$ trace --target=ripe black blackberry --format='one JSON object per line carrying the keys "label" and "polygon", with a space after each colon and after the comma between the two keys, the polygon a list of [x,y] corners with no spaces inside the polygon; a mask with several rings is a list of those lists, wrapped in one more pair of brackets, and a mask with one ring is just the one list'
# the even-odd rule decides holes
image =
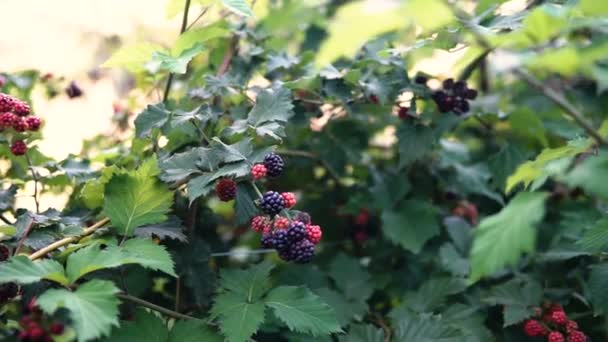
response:
{"label": "ripe black blackberry", "polygon": [[284,167],[284,162],[281,156],[273,152],[265,156],[263,164],[267,169],[267,175],[270,177],[277,177],[281,175],[283,171]]}
{"label": "ripe black blackberry", "polygon": [[267,191],[263,196],[259,204],[261,209],[267,214],[271,216],[277,215],[279,213],[285,208],[285,203],[283,198],[280,193],[273,191]]}
{"label": "ripe black blackberry", "polygon": [[293,221],[287,231],[288,238],[290,242],[294,243],[299,241],[305,238],[307,235],[306,227],[304,223],[297,221]]}
{"label": "ripe black blackberry", "polygon": [[297,263],[307,263],[311,261],[314,255],[315,251],[315,247],[313,243],[306,239],[303,239],[291,245],[291,256],[293,260]]}
{"label": "ripe black blackberry", "polygon": [[83,91],[82,90],[75,81],[71,81],[65,91],[69,98],[71,99],[82,96],[83,95]]}
{"label": "ripe black blackberry", "polygon": [[468,88],[466,81],[458,81],[456,82],[452,79],[446,79],[443,83],[443,89],[434,92],[431,97],[437,105],[439,112],[443,113],[452,112],[457,115],[461,115],[466,113],[471,109],[468,101],[477,97],[477,91]]}
{"label": "ripe black blackberry", "polygon": [[264,233],[260,239],[262,247],[267,248],[273,248],[273,233]]}
{"label": "ripe black blackberry", "polygon": [[215,188],[217,196],[222,201],[226,202],[231,200],[235,198],[237,190],[237,186],[235,181],[231,179],[220,179],[217,183]]}
{"label": "ripe black blackberry", "polygon": [[287,232],[286,230],[275,230],[272,234],[272,246],[278,251],[285,251],[290,246],[288,237]]}
{"label": "ripe black blackberry", "polygon": [[10,300],[11,299],[17,296],[18,292],[18,288],[17,284],[16,284],[12,282],[1,285],[0,286],[0,304],[4,304]]}
{"label": "ripe black blackberry", "polygon": [[278,250],[278,254],[281,259],[288,262],[294,260],[294,256],[293,252],[290,248],[286,248],[282,250]]}
{"label": "ripe black blackberry", "polygon": [[415,81],[416,84],[424,85],[428,82],[428,78],[427,77],[422,75],[417,75],[419,76],[416,76],[414,81]]}
{"label": "ripe black blackberry", "polygon": [[301,222],[307,225],[311,223],[311,215],[307,213],[308,212],[298,211],[292,220]]}

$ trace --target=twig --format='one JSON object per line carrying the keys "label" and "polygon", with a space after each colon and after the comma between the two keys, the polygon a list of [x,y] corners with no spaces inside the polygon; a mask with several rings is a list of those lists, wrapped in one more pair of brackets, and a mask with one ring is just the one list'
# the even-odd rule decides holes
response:
{"label": "twig", "polygon": [[206,7],[205,7],[197,17],[186,27],[186,31],[187,31],[195,24],[206,14],[210,7],[210,6]]}
{"label": "twig", "polygon": [[[186,0],[183,14],[181,27],[180,30],[180,35],[184,33],[187,29],[188,15],[191,0]],[[166,102],[168,99],[174,77],[174,73],[170,73],[165,87],[163,98],[163,102]]]}
{"label": "twig", "polygon": [[39,214],[40,212],[40,205],[38,197],[38,184],[39,180],[37,175],[33,167],[31,160],[27,154],[25,154],[25,158],[28,165],[28,167],[32,175],[32,177],[34,181],[34,192],[33,196],[35,203],[36,209],[36,213]]}
{"label": "twig", "polygon": [[233,58],[236,52],[236,48],[238,44],[239,38],[236,34],[232,36],[231,41],[223,57],[222,62],[220,65],[216,74],[218,76],[220,76],[227,72],[229,68]]}
{"label": "twig", "polygon": [[150,309],[158,312],[170,317],[178,319],[193,320],[204,322],[204,320],[191,316],[187,315],[168,309],[136,297],[124,293],[120,293],[116,295],[119,298],[136,304]]}
{"label": "twig", "polygon": [[2,214],[0,214],[0,220],[9,225],[13,225],[15,224],[9,221],[11,220],[9,220]]}
{"label": "twig", "polygon": [[35,260],[59,248],[69,244],[77,241],[86,236],[93,234],[97,230],[102,227],[110,221],[110,218],[104,218],[87,228],[85,228],[83,233],[79,236],[74,236],[65,238],[57,241],[29,255],[29,260]]}
{"label": "twig", "polygon": [[34,225],[34,221],[32,217],[29,217],[29,221],[30,220],[22,236],[19,240],[15,249],[13,253],[13,255],[17,255],[19,252],[25,240],[29,234]]}
{"label": "twig", "polygon": [[181,291],[181,278],[179,275],[176,280],[176,286],[175,301],[175,305],[174,309],[177,313],[178,312],[180,311]]}
{"label": "twig", "polygon": [[[582,128],[601,146],[606,144],[604,138],[585,120],[584,115],[567,100],[563,94],[559,93],[537,79],[522,68],[514,68],[513,73],[532,87],[540,91],[546,97],[551,100],[561,108]],[[478,31],[476,27],[471,22],[470,15],[459,8],[448,0],[444,0],[444,3],[451,9],[454,14],[473,35],[478,43],[484,50],[492,50],[494,48],[482,33]]]}

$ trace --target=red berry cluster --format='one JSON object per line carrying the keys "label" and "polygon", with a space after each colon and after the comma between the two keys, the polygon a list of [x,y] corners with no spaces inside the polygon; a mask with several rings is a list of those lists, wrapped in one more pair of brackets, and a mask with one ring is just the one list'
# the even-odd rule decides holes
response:
{"label": "red berry cluster", "polygon": [[547,336],[547,342],[586,342],[587,338],[585,334],[580,331],[577,322],[568,319],[566,313],[561,305],[548,303],[543,309],[538,308],[537,313],[537,317],[524,321],[523,329],[526,335],[533,337],[542,336]]}
{"label": "red berry cluster", "polygon": [[215,190],[218,197],[221,201],[227,202],[233,200],[236,196],[237,190],[237,186],[236,182],[232,179],[226,178],[222,178],[216,183]]}
{"label": "red berry cluster", "polygon": [[468,88],[465,81],[455,81],[450,78],[443,81],[443,89],[434,92],[431,97],[436,103],[438,108],[441,113],[453,112],[457,115],[461,115],[469,111],[470,107],[468,100],[474,100],[477,96],[477,91],[473,89]]}
{"label": "red berry cluster", "polygon": [[457,206],[452,209],[452,214],[460,217],[468,221],[470,224],[475,225],[478,223],[478,218],[479,216],[477,208],[474,204],[466,201],[461,201]]}
{"label": "red berry cluster", "polygon": [[[0,129],[3,131],[10,129],[17,133],[22,133],[26,131],[38,131],[42,123],[40,118],[34,116],[30,116],[30,107],[26,102],[9,95],[0,92]],[[13,140],[11,146],[11,152],[15,155],[24,155],[27,150],[27,146],[23,140],[19,137]]]}
{"label": "red berry cluster", "polygon": [[52,342],[53,339],[52,335],[58,336],[63,334],[64,330],[63,324],[59,323],[51,323],[45,321],[41,311],[37,305],[35,299],[33,299],[27,304],[26,311],[27,314],[22,317],[19,323],[22,328],[18,335],[18,339],[21,341],[32,342]]}

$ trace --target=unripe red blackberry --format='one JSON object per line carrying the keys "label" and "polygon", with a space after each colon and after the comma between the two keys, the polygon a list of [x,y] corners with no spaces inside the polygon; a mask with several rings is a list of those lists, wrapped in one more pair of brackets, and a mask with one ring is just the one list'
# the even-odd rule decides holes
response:
{"label": "unripe red blackberry", "polygon": [[281,193],[281,195],[283,198],[285,203],[285,207],[287,208],[291,208],[295,206],[297,202],[296,198],[294,194],[290,192],[283,192],[285,193]]}
{"label": "unripe red blackberry", "polygon": [[566,325],[567,331],[569,333],[573,331],[578,330],[579,327],[576,321],[570,320],[569,319]]}
{"label": "unripe red blackberry", "polygon": [[272,246],[279,251],[286,250],[289,246],[289,241],[288,237],[287,232],[286,230],[277,230],[272,233]]}
{"label": "unripe red blackberry", "polygon": [[266,176],[267,172],[267,169],[265,165],[263,164],[256,164],[252,167],[251,171],[252,177],[256,180],[258,180]]}
{"label": "unripe red blackberry", "polygon": [[564,338],[563,334],[557,331],[552,331],[554,332],[549,333],[547,341],[550,342],[565,342],[565,338]]}
{"label": "unripe red blackberry", "polygon": [[19,132],[23,132],[27,130],[28,129],[28,125],[25,119],[20,117],[17,117],[13,122],[12,126],[15,131]]}
{"label": "unripe red blackberry", "polygon": [[370,214],[368,209],[364,208],[362,210],[361,208],[359,212],[356,216],[355,219],[355,224],[359,226],[367,226],[367,225],[369,222]]}
{"label": "unripe red blackberry", "polygon": [[402,107],[400,106],[398,110],[398,117],[403,120],[408,118],[409,116],[409,107]]}
{"label": "unripe red blackberry", "polygon": [[277,177],[281,175],[283,171],[284,167],[284,162],[281,156],[273,152],[265,156],[263,163],[267,170],[267,175],[270,177]]}
{"label": "unripe red blackberry", "polygon": [[37,131],[40,127],[42,123],[41,119],[37,117],[33,116],[31,116],[26,118],[26,122],[30,131]]}
{"label": "unripe red blackberry", "polygon": [[27,146],[23,141],[19,140],[15,141],[14,141],[11,146],[11,151],[14,155],[19,156],[24,155],[27,151]]}
{"label": "unripe red blackberry", "polygon": [[5,112],[5,113],[0,114],[0,127],[5,128],[7,128],[12,127],[13,123],[17,118],[14,114],[9,112]]}
{"label": "unripe red blackberry", "polygon": [[305,224],[301,222],[297,221],[293,221],[290,226],[287,230],[287,235],[290,242],[295,242],[299,241],[303,239],[307,236],[307,232]]}
{"label": "unripe red blackberry", "polygon": [[541,336],[546,335],[547,331],[547,330],[539,321],[535,320],[527,320],[524,324],[524,330],[525,334],[532,337],[537,336]]}
{"label": "unripe red blackberry", "polygon": [[30,331],[28,332],[30,340],[35,341],[37,341],[43,338],[46,334],[44,330],[40,327],[38,326],[30,329],[27,329]]}
{"label": "unripe red blackberry", "polygon": [[313,243],[306,239],[303,239],[291,245],[291,259],[297,263],[307,263],[311,261],[313,257],[315,252],[315,248]]}
{"label": "unripe red blackberry", "polygon": [[50,327],[49,331],[50,331],[51,334],[56,335],[60,335],[63,333],[64,329],[64,325],[59,323],[53,323]]}
{"label": "unripe red blackberry", "polygon": [[13,106],[13,111],[16,115],[21,116],[26,116],[30,114],[30,107],[26,102],[19,100],[15,100],[15,102]]}
{"label": "unripe red blackberry", "polygon": [[233,200],[236,196],[237,188],[236,182],[231,179],[225,178],[219,180],[216,184],[215,190],[217,195],[220,200],[225,202]]}
{"label": "unripe red blackberry", "polygon": [[552,321],[559,325],[564,325],[566,324],[568,320],[566,315],[564,311],[554,311],[551,315]]}
{"label": "unripe red blackberry", "polygon": [[270,221],[267,217],[263,216],[256,216],[252,219],[251,224],[251,229],[256,232],[263,232],[268,228],[270,227]]}
{"label": "unripe red blackberry", "polygon": [[0,262],[7,261],[10,255],[10,251],[8,247],[4,245],[0,245]]}
{"label": "unripe red blackberry", "polygon": [[267,191],[263,196],[261,200],[259,205],[262,210],[267,214],[271,216],[277,215],[279,213],[285,208],[284,198],[277,192],[273,191]]}
{"label": "unripe red blackberry", "polygon": [[286,229],[290,226],[290,222],[288,218],[279,216],[277,216],[274,221],[274,227],[277,229]]}
{"label": "unripe red blackberry", "polygon": [[322,231],[320,226],[316,225],[308,225],[306,228],[307,235],[307,239],[315,245],[319,243],[322,237]]}
{"label": "unripe red blackberry", "polygon": [[573,330],[575,331],[569,332],[568,337],[568,341],[571,342],[586,342],[587,340],[587,338],[585,334],[579,331]]}
{"label": "unripe red blackberry", "polygon": [[15,99],[11,96],[6,94],[0,93],[0,112],[11,112],[13,109],[15,103]]}

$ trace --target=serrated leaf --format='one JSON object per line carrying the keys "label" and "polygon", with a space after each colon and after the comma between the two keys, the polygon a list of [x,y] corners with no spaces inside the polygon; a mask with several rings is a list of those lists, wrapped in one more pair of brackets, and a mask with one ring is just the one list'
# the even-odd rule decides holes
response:
{"label": "serrated leaf", "polygon": [[16,227],[8,225],[3,225],[1,226],[0,227],[0,234],[7,236],[14,236],[17,232],[17,231]]}
{"label": "serrated leaf", "polygon": [[469,273],[470,265],[468,259],[463,257],[456,249],[452,243],[446,243],[441,246],[439,252],[439,256],[441,264],[444,268],[455,276],[460,277],[466,277]]}
{"label": "serrated leaf", "polygon": [[400,125],[397,131],[397,136],[399,140],[398,146],[399,148],[399,168],[401,169],[407,166],[413,162],[421,159],[424,155],[430,151],[434,144],[435,140],[432,129],[423,125],[403,124],[405,125]]}
{"label": "serrated leaf", "polygon": [[190,203],[192,203],[196,199],[200,197],[209,194],[213,190],[212,175],[206,174],[194,178],[189,181],[187,185],[187,192]]}
{"label": "serrated leaf", "polygon": [[536,193],[524,192],[518,194],[509,204],[498,213],[483,219],[476,230],[471,253],[471,271],[470,280],[474,282],[485,276],[491,275],[507,266],[514,265],[523,253],[532,252],[535,244],[536,234],[534,226],[543,219],[545,211],[544,202],[546,197],[545,193]]}
{"label": "serrated leaf", "polygon": [[332,261],[329,266],[329,276],[334,280],[336,285],[348,299],[358,299],[367,300],[373,292],[372,280],[368,271],[361,266],[357,259],[348,256],[340,252]]}
{"label": "serrated leaf", "polygon": [[154,128],[160,128],[166,123],[169,118],[170,112],[166,109],[162,103],[152,105],[148,105],[144,111],[139,114],[135,120],[135,129],[137,138],[142,138],[149,137],[152,132]]}
{"label": "serrated leaf", "polygon": [[439,233],[439,225],[434,208],[428,204],[424,202],[416,200],[408,200],[396,209],[387,209],[382,212],[382,229],[385,235],[388,239],[413,253],[419,253],[422,248],[427,241]]}
{"label": "serrated leaf", "polygon": [[[293,110],[293,105],[291,101],[291,95],[289,89],[283,87],[266,89],[259,92],[256,99],[256,103],[252,110],[248,113],[247,123],[255,129],[261,128],[263,135],[267,135],[269,130],[276,136],[281,136],[282,124],[286,122],[294,115]],[[279,124],[270,127],[268,124],[273,122]]]}
{"label": "serrated leaf", "polygon": [[204,47],[202,43],[198,42],[191,46],[184,49],[177,55],[172,55],[168,53],[162,52],[155,52],[152,56],[151,63],[155,63],[159,69],[167,71],[170,73],[180,74],[184,74],[187,70],[188,63],[197,55],[203,51]]}
{"label": "serrated leaf", "polygon": [[281,286],[272,290],[265,299],[265,304],[273,309],[274,314],[292,330],[298,332],[302,332],[310,334],[314,336],[325,335],[337,332],[341,332],[340,326],[331,307],[324,303],[319,297],[303,287]]}
{"label": "serrated leaf", "polygon": [[100,176],[94,179],[87,181],[83,186],[81,190],[80,195],[83,201],[87,208],[91,209],[100,208],[103,204],[105,185],[109,182],[113,175],[119,172],[119,168],[114,165],[103,168],[100,172]]}
{"label": "serrated leaf", "polygon": [[608,184],[603,179],[602,175],[608,171],[608,153],[602,151],[596,156],[592,155],[588,156],[585,160],[574,168],[565,178],[566,182],[573,187],[580,186],[586,191],[597,195],[603,198],[608,198]]}
{"label": "serrated leaf", "polygon": [[236,197],[235,206],[236,224],[244,224],[250,221],[252,217],[256,215],[259,212],[258,209],[254,203],[254,201],[257,196],[251,185],[242,182],[237,184],[237,193]]}
{"label": "serrated leaf", "polygon": [[127,260],[131,263],[136,263],[146,268],[154,270],[158,270],[170,275],[176,277],[174,269],[174,262],[164,246],[155,243],[149,239],[144,239],[134,238],[126,241],[120,246],[121,250],[127,253]]}
{"label": "serrated leaf", "polygon": [[543,5],[534,8],[526,17],[523,22],[523,29],[528,37],[533,38],[537,44],[543,44],[564,29],[568,23],[566,16],[566,11],[562,10],[556,6],[548,5]]}
{"label": "serrated leaf", "polygon": [[247,17],[254,15],[248,3],[244,0],[222,0],[222,4],[227,8],[233,12],[239,15]]}
{"label": "serrated leaf", "polygon": [[591,303],[593,307],[593,311],[595,315],[602,315],[608,313],[608,293],[606,290],[606,284],[608,281],[608,264],[603,263],[592,266],[587,284]]}
{"label": "serrated leaf", "polygon": [[333,309],[336,315],[336,318],[339,322],[341,326],[346,326],[353,320],[358,321],[362,320],[368,308],[365,299],[360,298],[348,300],[342,293],[326,288],[322,288],[313,291],[326,303]]}
{"label": "serrated leaf", "polygon": [[419,315],[404,313],[398,319],[396,323],[395,332],[393,338],[397,341],[435,342],[462,342],[464,337],[463,333],[443,322],[441,318],[426,314]]}
{"label": "serrated leaf", "polygon": [[339,336],[339,342],[385,342],[386,338],[384,332],[381,328],[377,328],[371,324],[365,325],[360,324],[356,325],[352,325],[349,330],[347,336]]}
{"label": "serrated leaf", "polygon": [[140,226],[162,222],[166,220],[173,201],[173,193],[156,178],[159,172],[156,162],[156,158],[150,158],[142,164],[137,171],[115,176],[106,186],[103,213],[110,218],[112,225],[120,234],[131,235],[135,229]]}
{"label": "serrated leaf", "polygon": [[257,302],[249,303],[242,297],[232,293],[223,293],[216,296],[214,304],[211,311],[212,315],[218,317],[220,328],[223,334],[229,342],[242,342],[249,341],[249,339],[258,329],[261,324],[264,320],[264,316],[265,308],[263,302]]}
{"label": "serrated leaf", "polygon": [[167,342],[222,342],[223,339],[213,332],[203,323],[192,320],[186,321],[182,320],[176,322],[171,329]]}
{"label": "serrated leaf", "polygon": [[192,293],[192,302],[201,307],[208,307],[213,298],[213,294],[216,290],[216,274],[211,268],[209,262],[209,256],[210,252],[209,247],[201,238],[193,237],[188,244],[177,250],[174,256],[180,279],[184,285]]}
{"label": "serrated leaf", "polygon": [[274,264],[268,261],[264,261],[247,269],[241,270],[229,269],[225,269],[220,272],[220,287],[226,291],[230,292],[240,297],[244,301],[250,302],[258,300],[270,287],[269,278],[270,271],[276,266]]}
{"label": "serrated leaf", "polygon": [[149,61],[154,53],[158,51],[162,51],[166,50],[161,46],[162,45],[144,42],[122,47],[117,51],[106,61],[102,65],[102,67],[110,68],[113,67],[123,68],[135,73],[145,71],[145,63]]}
{"label": "serrated leaf", "polygon": [[504,308],[504,319],[503,326],[506,327],[520,322],[529,317],[533,314],[533,307],[537,307],[543,296],[542,288],[539,284],[533,281],[522,281],[518,279],[514,279],[503,284],[493,287],[488,295],[481,300],[492,305],[502,304]]}
{"label": "serrated leaf", "polygon": [[112,282],[100,280],[92,280],[79,286],[77,290],[73,292],[63,289],[54,289],[48,290],[38,297],[37,302],[43,311],[51,315],[60,308],[66,308],[70,313],[74,328],[77,333],[78,341],[86,341],[100,337],[109,334],[112,326],[118,326],[118,306],[119,302],[115,295],[120,291]]}
{"label": "serrated leaf", "polygon": [[17,192],[18,187],[12,183],[9,187],[9,188],[1,190],[0,193],[0,211],[5,211],[11,209],[14,205],[15,200],[15,196]]}
{"label": "serrated leaf", "polygon": [[447,296],[459,293],[466,289],[466,284],[463,278],[452,278],[442,277],[440,278],[432,278],[423,283],[418,290],[406,293],[402,300],[403,304],[412,310],[419,313],[430,312],[434,312],[439,306],[443,304]]}
{"label": "serrated leaf", "polygon": [[14,282],[20,284],[29,284],[41,281],[43,279],[45,279],[57,282],[63,285],[67,285],[69,283],[62,265],[57,261],[50,259],[36,261],[32,261],[26,256],[18,255],[11,258],[0,267],[0,284],[11,282]]}
{"label": "serrated leaf", "polygon": [[181,242],[186,242],[187,238],[183,232],[184,228],[181,222],[178,217],[172,216],[167,221],[162,223],[156,224],[147,225],[136,228],[134,235],[139,237],[150,238],[156,237],[162,240],[167,238],[177,240]]}
{"label": "serrated leaf", "polygon": [[106,342],[127,342],[136,341],[159,342],[167,342],[169,334],[165,323],[160,318],[153,314],[142,309],[138,309],[135,317],[135,321],[121,321],[120,328],[115,328],[112,332],[111,336],[107,338]]}
{"label": "serrated leaf", "polygon": [[246,138],[239,141],[233,144],[229,145],[222,142],[219,138],[215,137],[212,142],[212,147],[218,151],[217,154],[221,156],[223,163],[230,163],[242,161],[246,161],[253,151],[253,148],[251,144],[251,139]]}
{"label": "serrated leaf", "polygon": [[586,230],[582,238],[575,243],[585,251],[592,252],[597,252],[603,250],[608,244],[608,219],[601,219],[594,223],[593,226]]}
{"label": "serrated leaf", "polygon": [[225,37],[230,34],[230,30],[226,26],[226,22],[221,21],[198,29],[188,30],[179,36],[171,51],[173,56],[179,56],[187,49],[198,43],[202,43],[215,38]]}

